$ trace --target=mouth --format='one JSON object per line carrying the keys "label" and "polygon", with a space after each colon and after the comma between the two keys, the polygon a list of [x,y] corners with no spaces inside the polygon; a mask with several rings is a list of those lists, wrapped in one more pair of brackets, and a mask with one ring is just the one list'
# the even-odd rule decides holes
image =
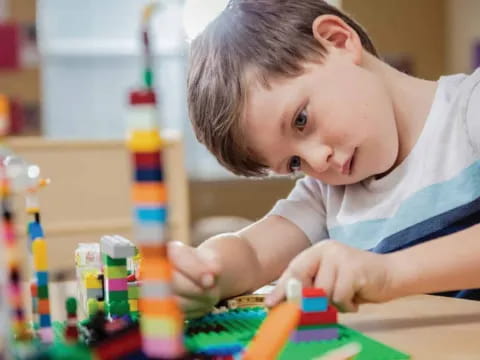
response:
{"label": "mouth", "polygon": [[353,161],[356,150],[355,148],[350,158],[344,163],[342,167],[341,172],[344,175],[351,175],[353,166]]}

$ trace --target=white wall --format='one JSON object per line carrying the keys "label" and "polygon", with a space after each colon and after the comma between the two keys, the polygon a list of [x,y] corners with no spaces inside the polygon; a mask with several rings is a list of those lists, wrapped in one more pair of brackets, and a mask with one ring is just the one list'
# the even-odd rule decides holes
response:
{"label": "white wall", "polygon": [[468,73],[473,70],[473,46],[474,40],[480,42],[480,0],[446,0],[446,4],[447,42],[446,46],[447,52],[447,69],[448,73],[457,73],[461,72]]}

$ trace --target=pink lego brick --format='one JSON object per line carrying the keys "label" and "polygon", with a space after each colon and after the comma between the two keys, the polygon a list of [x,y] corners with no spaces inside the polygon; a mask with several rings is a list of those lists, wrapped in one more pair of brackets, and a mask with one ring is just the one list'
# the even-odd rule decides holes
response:
{"label": "pink lego brick", "polygon": [[107,282],[107,288],[109,292],[112,291],[128,291],[128,283],[126,278],[122,278],[124,279],[108,279]]}

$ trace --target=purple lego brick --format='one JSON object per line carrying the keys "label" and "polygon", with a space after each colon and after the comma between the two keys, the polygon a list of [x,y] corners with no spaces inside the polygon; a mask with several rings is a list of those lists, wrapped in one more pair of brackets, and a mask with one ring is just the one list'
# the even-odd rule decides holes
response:
{"label": "purple lego brick", "polygon": [[339,330],[335,327],[331,327],[329,328],[323,328],[303,330],[298,330],[293,333],[290,338],[290,341],[297,343],[300,342],[312,341],[327,340],[338,339],[339,335]]}

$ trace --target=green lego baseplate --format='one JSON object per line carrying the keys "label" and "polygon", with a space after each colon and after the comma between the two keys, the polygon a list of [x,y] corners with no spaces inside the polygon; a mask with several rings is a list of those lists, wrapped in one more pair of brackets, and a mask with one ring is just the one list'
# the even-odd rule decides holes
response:
{"label": "green lego baseplate", "polygon": [[[206,355],[201,359],[208,358],[219,359],[218,355],[231,355],[236,354],[235,359],[241,359],[241,353],[253,338],[268,313],[263,307],[236,309],[208,315],[199,319],[186,322],[185,333],[185,344],[190,353]],[[339,330],[339,338],[335,340],[316,341],[297,343],[289,342],[285,345],[277,359],[282,360],[292,360],[313,359],[349,343],[355,342],[361,345],[361,351],[354,360],[397,360],[410,359],[410,356],[370,338],[357,331],[340,324],[334,324]],[[47,347],[41,345],[37,340],[32,344],[37,350],[37,356],[27,358],[43,359],[68,360],[89,360],[93,358],[89,348],[79,343],[74,345],[65,342],[64,335],[65,322],[54,322],[53,326],[55,343]]]}
{"label": "green lego baseplate", "polygon": [[[251,341],[267,313],[263,308],[257,308],[229,310],[223,313],[211,314],[198,320],[190,321],[186,330],[186,346],[193,352],[202,352],[209,348],[229,345],[245,347]],[[317,341],[298,343],[288,342],[283,349],[278,359],[282,360],[301,359],[312,359],[351,342],[355,342],[361,344],[361,351],[354,360],[398,360],[409,359],[410,356],[370,338],[357,331],[337,323],[340,336],[335,340]]]}

